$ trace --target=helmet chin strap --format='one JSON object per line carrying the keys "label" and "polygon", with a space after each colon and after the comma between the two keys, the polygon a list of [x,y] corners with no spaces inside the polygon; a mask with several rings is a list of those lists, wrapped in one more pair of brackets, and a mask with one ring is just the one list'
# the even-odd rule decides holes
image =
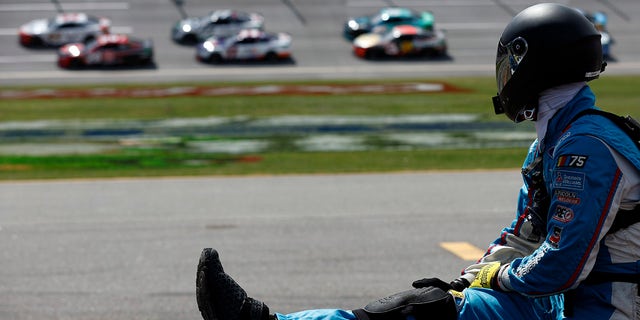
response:
{"label": "helmet chin strap", "polygon": [[500,99],[499,95],[495,95],[497,96],[492,97],[493,107],[494,105],[494,110],[496,115],[505,113],[504,112],[504,108]]}
{"label": "helmet chin strap", "polygon": [[[538,103],[530,103],[529,106],[533,104],[533,107],[529,107],[525,106],[520,113],[519,112],[513,122],[521,122],[525,120],[535,121],[538,117]],[[491,99],[493,102],[493,109],[496,114],[501,114],[505,113],[504,106],[500,98],[500,94],[492,97]]]}
{"label": "helmet chin strap", "polygon": [[[521,122],[525,120],[536,121],[537,119],[537,107],[532,107],[527,109],[526,106],[518,115],[514,121],[517,122]],[[497,95],[492,97],[492,100],[494,108],[495,114],[501,114],[505,113],[504,106],[501,100],[499,95]]]}
{"label": "helmet chin strap", "polygon": [[537,119],[537,108],[533,108],[531,109],[524,109],[522,115],[524,120],[536,121]]}

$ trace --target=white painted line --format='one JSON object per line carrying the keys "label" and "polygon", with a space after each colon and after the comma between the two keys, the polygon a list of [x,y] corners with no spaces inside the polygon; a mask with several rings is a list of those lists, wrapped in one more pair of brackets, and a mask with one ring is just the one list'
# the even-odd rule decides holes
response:
{"label": "white painted line", "polygon": [[[202,68],[182,69],[137,70],[122,72],[111,72],[87,70],[80,72],[60,70],[54,71],[6,71],[0,73],[0,80],[33,79],[58,79],[62,76],[70,76],[76,79],[89,79],[98,77],[104,79],[122,79],[124,73],[128,77],[159,78],[167,78],[178,76],[210,76],[214,75],[218,78],[226,76],[248,76],[247,68],[225,68],[203,67]],[[281,67],[252,69],[250,74],[254,76],[292,75],[304,75],[308,74],[323,75],[349,75],[368,74],[372,71],[367,67],[335,67]],[[457,65],[451,64],[441,65],[429,64],[418,67],[414,65],[384,67],[380,65],[378,72],[385,68],[388,73],[414,74],[419,71],[427,74],[435,72],[484,72],[488,74],[493,74],[494,66],[490,64],[479,64]]]}
{"label": "white painted line", "polygon": [[[62,8],[66,11],[100,10],[129,10],[129,3],[125,2],[88,2],[86,3],[62,3]],[[57,11],[56,7],[50,2],[45,2],[41,3],[24,3],[4,4],[0,4],[0,11]]]}
{"label": "white painted line", "polygon": [[0,63],[11,64],[21,63],[28,62],[43,62],[52,63],[56,61],[56,57],[54,52],[50,53],[52,54],[46,55],[32,55],[10,56],[0,56]]}
{"label": "white painted line", "polygon": [[18,36],[18,27],[14,27],[16,28],[0,28],[0,36]]}
{"label": "white painted line", "polygon": [[[60,70],[50,71],[6,71],[0,72],[0,80],[39,79],[59,79],[67,76],[78,80],[99,78],[104,79],[122,79],[124,75],[128,77],[135,77],[159,79],[169,79],[173,77],[186,77],[191,76],[210,77],[214,75],[219,79],[225,76],[273,76],[277,75],[286,76],[305,75],[310,74],[327,77],[332,76],[353,76],[370,74],[371,70],[366,67],[351,66],[329,67],[304,67],[293,67],[255,68],[249,73],[246,68],[223,68],[207,67],[188,69],[171,69],[137,70],[122,72],[114,72],[85,70],[80,72]],[[493,75],[495,71],[493,63],[485,64],[434,64],[394,66],[379,66],[376,72],[384,72],[394,75],[400,74],[404,75],[420,73],[426,75],[442,72],[457,72],[464,74],[472,72]],[[640,62],[627,62],[623,63],[610,63],[605,74],[626,74],[630,73],[637,74],[640,70]]]}
{"label": "white painted line", "polygon": [[[396,5],[404,7],[419,7],[427,5],[431,8],[436,7],[455,7],[484,6],[496,6],[496,4],[488,1],[484,2],[483,1],[467,0],[461,0],[459,1],[429,1],[428,3],[424,1],[393,1]],[[384,3],[380,1],[371,1],[364,0],[360,1],[347,1],[347,7],[370,7],[377,8],[381,7]]]}
{"label": "white painted line", "polygon": [[476,23],[471,22],[471,23],[436,23],[437,28],[440,28],[446,30],[503,30],[506,25],[507,25],[508,21],[499,23],[493,22],[488,22],[484,23],[480,22]]}
{"label": "white painted line", "polygon": [[[131,34],[133,33],[133,27],[129,26],[111,26],[110,29],[112,33]],[[0,28],[0,36],[18,36],[18,27],[14,27],[16,28]]]}

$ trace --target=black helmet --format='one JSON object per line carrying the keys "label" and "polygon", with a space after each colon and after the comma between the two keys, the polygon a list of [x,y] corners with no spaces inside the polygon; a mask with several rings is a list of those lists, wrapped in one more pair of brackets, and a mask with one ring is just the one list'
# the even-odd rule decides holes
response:
{"label": "black helmet", "polygon": [[539,94],[544,90],[562,84],[583,81],[588,81],[598,78],[606,65],[603,61],[600,34],[586,17],[576,9],[557,4],[545,3],[528,7],[514,17],[504,30],[498,44],[496,60],[496,77],[499,94],[492,99],[496,114],[504,113],[515,122],[535,118]]}

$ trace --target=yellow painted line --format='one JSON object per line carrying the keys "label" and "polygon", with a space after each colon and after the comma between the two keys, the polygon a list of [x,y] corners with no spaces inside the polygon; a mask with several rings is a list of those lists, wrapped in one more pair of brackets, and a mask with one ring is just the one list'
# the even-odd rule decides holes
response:
{"label": "yellow painted line", "polygon": [[439,246],[464,260],[471,261],[476,261],[484,255],[485,251],[478,248],[474,246],[467,242],[442,242]]}

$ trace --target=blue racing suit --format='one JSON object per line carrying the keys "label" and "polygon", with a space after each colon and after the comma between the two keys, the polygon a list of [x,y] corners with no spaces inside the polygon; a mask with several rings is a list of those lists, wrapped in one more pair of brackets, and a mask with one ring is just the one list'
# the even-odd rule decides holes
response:
{"label": "blue racing suit", "polygon": [[[610,121],[598,115],[585,115],[570,123],[575,115],[585,109],[595,108],[595,96],[585,83],[570,84],[570,96],[545,119],[544,130],[538,130],[539,137],[532,145],[523,165],[524,185],[520,191],[515,219],[491,245],[482,260],[464,270],[462,277],[472,282],[481,267],[496,261],[502,265],[497,280],[500,289],[469,288],[455,295],[459,312],[458,319],[640,319],[640,301],[638,284],[631,281],[588,280],[589,274],[604,273],[640,276],[640,222],[610,232],[619,210],[634,209],[640,201],[640,153],[631,139]],[[541,221],[532,218],[531,212],[533,197],[531,190],[532,180],[528,170],[536,163],[541,163],[543,183],[548,195],[547,210]],[[329,309],[303,311],[286,315],[277,314],[278,320],[352,320],[356,318],[351,311]]]}
{"label": "blue racing suit", "polygon": [[606,273],[618,275],[627,275],[629,279],[640,274],[640,224],[634,224],[612,233],[612,225],[621,210],[632,210],[638,205],[640,198],[640,153],[634,142],[612,122],[601,116],[593,115],[583,116],[570,123],[576,114],[586,109],[594,108],[595,98],[589,87],[583,84],[578,92],[568,104],[556,111],[548,123],[542,141],[534,143],[525,162],[525,167],[537,158],[542,156],[544,183],[550,199],[546,220],[546,233],[537,240],[528,229],[527,208],[532,196],[527,189],[527,176],[520,194],[519,209],[520,214],[509,228],[504,229],[501,237],[494,242],[496,250],[512,241],[516,244],[524,239],[542,242],[534,251],[521,258],[517,258],[502,268],[498,281],[501,288],[533,297],[565,293],[565,319],[640,319],[640,302],[637,283],[625,281],[589,280],[590,275]]}

